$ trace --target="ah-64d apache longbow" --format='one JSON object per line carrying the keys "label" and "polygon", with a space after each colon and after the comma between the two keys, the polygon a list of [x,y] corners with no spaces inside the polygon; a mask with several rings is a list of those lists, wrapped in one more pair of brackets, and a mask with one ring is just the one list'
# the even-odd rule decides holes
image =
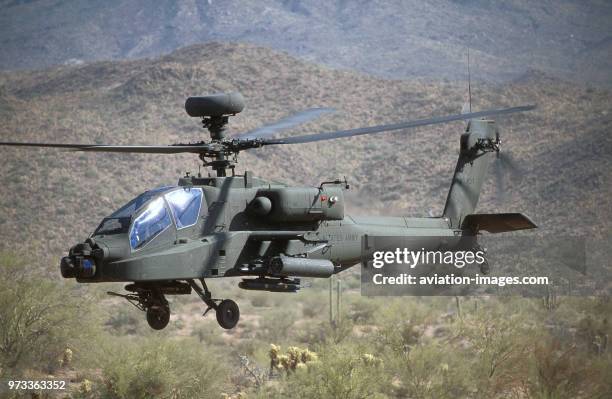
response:
{"label": "ah-64d apache longbow", "polygon": [[[239,285],[242,289],[278,292],[296,292],[300,287],[299,277],[327,278],[360,262],[362,236],[367,235],[390,236],[473,237],[482,230],[492,233],[534,228],[533,222],[520,213],[474,214],[487,167],[499,154],[501,142],[494,122],[483,117],[532,110],[534,105],[466,113],[394,124],[282,138],[270,138],[275,133],[311,119],[331,110],[327,109],[310,109],[270,125],[231,137],[225,136],[228,117],[242,111],[245,102],[239,93],[187,98],[185,109],[190,116],[201,118],[211,137],[210,141],[188,144],[138,146],[1,142],[3,146],[53,147],[79,151],[168,154],[193,153],[216,172],[216,177],[185,176],[179,179],[177,186],[163,187],[144,192],[104,219],[90,237],[70,248],[69,255],[61,259],[60,267],[63,278],[75,278],[79,283],[128,282],[126,294],[114,294],[125,298],[145,312],[148,323],[153,329],[163,329],[169,322],[170,310],[166,295],[190,294],[193,289],[209,308],[215,310],[218,323],[225,329],[232,329],[239,320],[239,306],[230,299],[214,299],[203,279],[244,276]],[[349,188],[345,180],[325,181],[317,187],[290,187],[254,177],[248,172],[236,176],[234,169],[237,154],[241,151],[272,145],[289,145],[329,140],[444,123],[468,119],[467,130],[460,136],[460,153],[442,217],[419,218],[397,217],[359,217],[345,215],[344,190]]]}

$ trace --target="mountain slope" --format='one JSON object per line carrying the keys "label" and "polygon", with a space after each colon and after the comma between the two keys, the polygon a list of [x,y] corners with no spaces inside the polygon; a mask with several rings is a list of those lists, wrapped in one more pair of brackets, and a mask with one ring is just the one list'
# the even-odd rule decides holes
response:
{"label": "mountain slope", "polygon": [[466,47],[471,47],[474,77],[497,80],[515,77],[532,67],[560,77],[612,85],[611,67],[612,35],[612,3],[602,0],[547,0],[534,3],[521,0],[504,1],[462,0],[397,1],[377,0],[348,1],[242,0],[197,2],[192,0],[163,0],[153,3],[141,0],[85,1],[34,0],[30,1],[5,1],[0,4],[0,69],[34,68],[84,61],[156,56],[186,45],[214,40],[248,42],[286,51],[313,61],[336,67],[355,69],[380,76],[399,78],[422,76],[465,80]]}
{"label": "mountain slope", "polygon": [[[335,107],[339,111],[295,130],[294,134],[366,126],[458,112],[464,102],[465,87],[447,82],[386,80],[309,64],[281,53],[255,46],[212,43],[188,47],[154,60],[104,62],[32,72],[0,73],[0,140],[124,144],[165,144],[207,139],[197,119],[189,118],[182,107],[188,95],[237,90],[244,94],[248,107],[230,121],[230,133],[248,130],[304,108],[318,106]],[[537,102],[539,110],[498,120],[506,151],[512,152],[523,172],[519,177],[507,180],[508,197],[501,201],[490,176],[479,204],[479,212],[523,211],[533,217],[545,234],[579,233],[602,237],[609,233],[609,219],[612,215],[610,173],[610,92],[597,89],[587,89],[539,74],[531,74],[522,80],[501,86],[480,84],[473,87],[474,109]],[[198,172],[197,158],[189,155],[164,156],[156,155],[90,154],[50,150],[1,148],[0,241],[4,247],[29,249],[53,258],[92,231],[100,219],[142,191],[155,186],[174,183],[185,171]],[[427,215],[429,209],[440,215],[457,155],[459,136],[465,125],[458,122],[440,126],[326,142],[248,151],[239,157],[238,173],[247,169],[262,177],[297,184],[318,185],[320,181],[346,176],[352,187],[350,211],[363,214]]]}

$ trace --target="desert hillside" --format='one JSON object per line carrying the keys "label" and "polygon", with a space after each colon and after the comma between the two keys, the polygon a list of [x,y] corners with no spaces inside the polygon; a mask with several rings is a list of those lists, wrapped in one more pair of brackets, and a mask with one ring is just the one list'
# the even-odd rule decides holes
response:
{"label": "desert hillside", "polygon": [[[171,397],[176,398],[407,398],[579,398],[610,397],[610,297],[567,298],[550,291],[544,298],[474,297],[365,297],[360,294],[359,268],[336,275],[341,299],[330,323],[330,300],[327,280],[314,279],[295,295],[240,290],[234,279],[211,279],[208,283],[214,294],[239,302],[242,316],[237,327],[226,331],[217,326],[213,313],[201,318],[205,307],[196,295],[170,297],[172,313],[169,326],[161,332],[148,329],[142,312],[119,298],[106,296],[108,290],[122,291],[123,284],[81,284],[61,279],[57,269],[58,259],[70,246],[86,237],[103,217],[145,189],[174,182],[187,171],[198,172],[196,156],[94,154],[35,149],[0,148],[0,369],[2,379],[55,378],[68,380],[67,398]],[[0,73],[0,140],[124,144],[164,144],[208,139],[197,119],[189,118],[182,107],[186,96],[239,89],[247,99],[247,108],[231,120],[231,134],[251,129],[307,107],[335,107],[337,111],[287,134],[328,131],[459,112],[465,99],[465,86],[447,81],[387,80],[306,63],[284,53],[252,45],[212,43],[187,47],[157,59],[66,66],[32,72]],[[523,211],[541,227],[522,236],[568,234],[609,239],[611,188],[610,92],[552,78],[542,72],[531,72],[505,85],[473,85],[473,109],[536,103],[537,111],[498,119],[505,150],[518,166],[501,174],[504,189],[495,184],[496,173],[490,173],[478,208],[480,212]],[[256,175],[293,184],[317,185],[323,180],[345,176],[352,186],[349,211],[364,214],[427,215],[441,213],[465,123],[455,122],[447,125],[312,144],[261,149],[242,153],[237,171],[252,170]]]}
{"label": "desert hillside", "polygon": [[[308,107],[334,107],[338,111],[286,134],[306,133],[388,123],[459,112],[465,99],[465,87],[445,81],[385,80],[306,63],[282,53],[251,45],[215,44],[189,46],[159,59],[117,62],[103,62],[31,72],[4,73],[0,75],[1,140],[82,143],[135,144],[166,144],[208,139],[198,120],[188,117],[183,108],[186,96],[234,90],[244,93],[248,108],[230,121],[231,132],[244,131]],[[521,173],[504,173],[504,191],[495,185],[492,172],[481,197],[480,211],[523,211],[535,219],[543,233],[577,232],[601,237],[608,232],[611,213],[610,179],[612,143],[610,136],[610,93],[604,90],[585,88],[533,72],[508,85],[476,85],[473,89],[474,109],[536,103],[537,111],[499,119],[505,149],[515,158]],[[173,184],[185,171],[198,172],[198,159],[194,156],[133,155],[76,153],[53,150],[2,148],[0,237],[4,247],[36,248],[56,258],[72,243],[85,238],[106,215],[143,190],[164,184]],[[263,149],[242,153],[239,159],[238,171],[250,170],[259,176],[294,184],[318,185],[321,180],[345,176],[352,186],[351,209],[354,213],[413,215],[441,214],[457,153],[459,136],[466,124],[458,121],[447,125],[329,142]]]}
{"label": "desert hillside", "polygon": [[279,50],[330,66],[362,71],[379,76],[398,78],[428,77],[465,80],[466,48],[471,47],[474,78],[500,81],[515,77],[532,68],[544,70],[553,75],[591,84],[612,84],[610,52],[612,48],[612,5],[604,0],[550,0],[534,2],[519,0],[433,0],[423,1],[267,0],[254,2],[245,0],[217,1],[164,0],[153,3],[141,0],[115,0],[111,2],[36,0],[33,1],[0,1],[0,69],[40,68],[53,65],[81,63],[90,61],[158,56],[187,45],[213,41],[248,42]]}

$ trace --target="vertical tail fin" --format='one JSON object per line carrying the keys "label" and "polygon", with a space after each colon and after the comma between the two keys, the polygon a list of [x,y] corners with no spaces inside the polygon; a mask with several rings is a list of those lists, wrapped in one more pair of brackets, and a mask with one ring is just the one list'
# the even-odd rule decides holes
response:
{"label": "vertical tail fin", "polygon": [[498,149],[499,142],[494,121],[490,120],[481,120],[471,119],[465,132],[460,138],[460,153],[448,195],[443,216],[449,219],[451,227],[460,228],[464,218],[475,210],[487,169],[495,156],[494,152]]}

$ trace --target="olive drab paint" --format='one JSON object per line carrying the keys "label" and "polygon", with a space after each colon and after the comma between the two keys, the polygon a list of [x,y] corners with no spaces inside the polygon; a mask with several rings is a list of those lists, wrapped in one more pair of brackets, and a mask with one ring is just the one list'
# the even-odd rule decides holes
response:
{"label": "olive drab paint", "polygon": [[[213,177],[187,176],[180,178],[176,186],[158,188],[145,192],[105,219],[89,238],[73,246],[60,263],[61,276],[83,283],[126,282],[127,293],[108,293],[127,299],[145,312],[150,326],[155,329],[163,329],[169,322],[170,308],[165,295],[185,295],[195,291],[207,306],[207,312],[213,309],[222,328],[233,328],[239,320],[240,312],[237,304],[229,299],[215,299],[205,283],[208,278],[241,277],[240,288],[276,292],[294,292],[301,288],[299,277],[328,278],[358,263],[370,236],[412,237],[419,247],[436,247],[449,240],[467,239],[477,245],[476,235],[482,231],[496,233],[537,227],[529,218],[519,213],[474,214],[488,166],[499,151],[501,142],[494,122],[485,117],[532,110],[534,105],[466,113],[356,129],[270,139],[272,134],[328,113],[331,109],[317,108],[304,111],[270,125],[228,138],[226,132],[229,117],[244,109],[244,99],[237,93],[188,98],[185,105],[188,115],[202,118],[202,124],[210,133],[211,141],[185,144],[140,146],[1,142],[0,146],[16,146],[69,148],[78,151],[171,154],[194,153],[217,174]],[[418,217],[352,216],[345,213],[345,191],[350,188],[345,179],[324,182],[315,187],[297,187],[279,184],[255,177],[249,171],[241,175],[235,173],[235,160],[240,151],[271,145],[288,145],[335,139],[443,123],[459,120],[469,120],[466,131],[460,137],[460,152],[442,217]]]}

